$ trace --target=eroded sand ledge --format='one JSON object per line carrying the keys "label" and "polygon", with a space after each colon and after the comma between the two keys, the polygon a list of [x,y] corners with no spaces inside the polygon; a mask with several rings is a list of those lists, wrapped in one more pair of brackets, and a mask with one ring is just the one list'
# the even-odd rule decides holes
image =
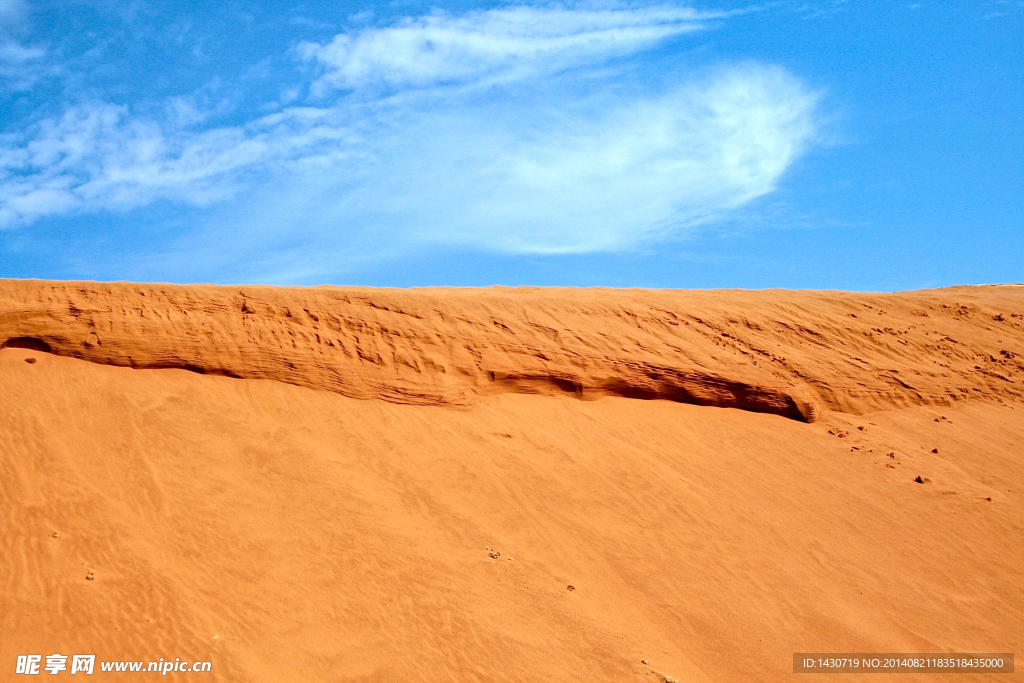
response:
{"label": "eroded sand ledge", "polygon": [[854,414],[909,405],[945,405],[963,399],[1021,400],[1024,347],[1024,286],[962,287],[891,294],[784,291],[702,291],[518,288],[396,290],[328,287],[301,288],[0,280],[0,345],[29,347],[99,363],[140,368],[177,368],[250,379],[270,379],[354,397],[424,405],[467,404],[482,395],[505,392],[568,393],[585,399],[611,395],[745,409],[814,422],[825,408]]}

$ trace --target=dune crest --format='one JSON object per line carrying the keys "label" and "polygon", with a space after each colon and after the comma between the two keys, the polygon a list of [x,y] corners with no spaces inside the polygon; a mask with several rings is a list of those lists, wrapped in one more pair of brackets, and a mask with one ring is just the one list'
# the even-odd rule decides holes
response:
{"label": "dune crest", "polygon": [[914,405],[945,405],[964,399],[1020,400],[1024,347],[1024,288],[1011,286],[965,287],[890,294],[771,291],[670,291],[544,288],[431,289],[407,290],[326,287],[306,288],[27,281],[0,280],[0,346],[26,347],[103,364],[141,368],[175,368],[248,379],[270,379],[354,397],[424,405],[466,404],[483,395],[506,392],[571,394],[586,399],[609,395],[744,409],[813,422],[824,409],[853,413]]}

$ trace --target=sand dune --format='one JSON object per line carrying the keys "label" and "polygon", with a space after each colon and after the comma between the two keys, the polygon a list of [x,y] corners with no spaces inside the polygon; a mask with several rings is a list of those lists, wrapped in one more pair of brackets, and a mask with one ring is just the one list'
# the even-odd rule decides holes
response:
{"label": "sand dune", "polygon": [[[9,680],[17,654],[95,653],[100,660],[210,660],[210,674],[169,673],[170,677],[227,681],[790,681],[793,651],[1013,652],[1024,647],[1024,287],[969,287],[885,295],[830,292],[700,292],[490,288],[485,290],[226,287],[0,281],[0,586],[0,679]],[[991,680],[991,675],[874,675],[876,680]],[[94,680],[133,680],[132,675],[95,673]]]}

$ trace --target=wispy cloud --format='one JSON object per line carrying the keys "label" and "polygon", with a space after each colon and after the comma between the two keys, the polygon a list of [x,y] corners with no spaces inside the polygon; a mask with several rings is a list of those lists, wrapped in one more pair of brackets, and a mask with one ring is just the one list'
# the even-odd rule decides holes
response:
{"label": "wispy cloud", "polygon": [[25,90],[39,77],[41,68],[39,61],[47,53],[42,47],[25,44],[15,36],[24,26],[27,16],[27,4],[22,0],[0,0],[0,83],[3,87],[14,90]]}
{"label": "wispy cloud", "polygon": [[694,72],[643,59],[644,51],[724,16],[665,6],[606,9],[519,6],[454,16],[437,13],[341,34],[324,44],[301,43],[295,54],[319,68],[300,89],[311,93],[304,106],[290,106],[238,125],[207,128],[203,97],[178,96],[156,110],[92,100],[0,138],[0,228],[25,225],[44,217],[137,209],[165,200],[212,210],[202,239],[206,245],[222,244],[241,232],[251,245],[284,244],[328,258],[360,244],[366,250],[389,251],[443,242],[514,253],[559,253],[625,249],[717,218],[774,189],[785,170],[814,140],[818,95],[782,67],[753,63],[721,65]]}
{"label": "wispy cloud", "polygon": [[573,9],[557,7],[517,7],[474,12],[457,18],[441,12],[422,17],[407,18],[390,27],[366,29],[349,34],[339,34],[329,44],[301,43],[297,50],[305,59],[321,63],[325,73],[312,85],[320,95],[330,88],[353,89],[369,85],[424,86],[442,82],[465,82],[489,77],[502,80],[524,78],[606,60],[614,56],[629,54],[669,37],[701,29],[705,20],[726,16],[721,13],[701,13],[686,7],[660,6],[626,9]]}
{"label": "wispy cloud", "polygon": [[788,164],[803,151],[813,135],[815,96],[782,69],[749,64],[724,68],[656,94],[589,93],[569,102],[549,100],[548,93],[516,92],[516,97],[472,106],[435,103],[433,109],[392,112],[389,126],[377,119],[372,134],[372,161],[358,174],[330,172],[303,180],[305,188],[319,188],[314,196],[344,196],[342,203],[309,205],[297,201],[294,214],[315,216],[314,223],[339,229],[365,224],[413,242],[451,242],[510,252],[577,252],[626,248],[700,223],[771,191]]}
{"label": "wispy cloud", "polygon": [[26,46],[10,40],[4,40],[0,45],[0,63],[13,66],[21,66],[27,62],[41,58],[46,54],[43,48]]}
{"label": "wispy cloud", "polygon": [[[24,224],[45,216],[82,211],[133,209],[165,198],[203,207],[228,198],[249,187],[260,174],[294,169],[294,164],[323,157],[345,156],[347,129],[333,124],[320,125],[326,111],[296,108],[237,127],[220,128],[198,133],[171,129],[155,121],[133,117],[128,108],[99,102],[74,107],[58,119],[46,119],[32,128],[27,144],[5,144],[0,154],[0,225]],[[182,116],[175,105],[169,121],[178,121]],[[184,118],[188,123],[200,116],[189,110]],[[6,143],[17,136],[7,135]]]}

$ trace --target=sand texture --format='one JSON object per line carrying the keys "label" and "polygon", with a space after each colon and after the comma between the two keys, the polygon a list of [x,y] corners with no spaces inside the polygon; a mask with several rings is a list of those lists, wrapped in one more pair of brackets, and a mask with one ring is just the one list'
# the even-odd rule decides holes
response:
{"label": "sand texture", "polygon": [[833,292],[743,291],[682,292],[521,288],[399,290],[190,286],[0,281],[0,337],[8,345],[38,345],[59,355],[136,368],[177,368],[249,379],[271,379],[354,397],[427,405],[467,404],[477,395],[501,392],[556,392],[588,397],[615,395],[745,409],[813,421],[823,407],[853,413],[910,405],[948,405],[951,401],[978,396],[1020,399],[1024,392],[1014,376],[1024,364],[1002,352],[1024,344],[1024,287],[961,288],[887,295],[859,295]]}
{"label": "sand texture", "polygon": [[[100,660],[209,660],[210,674],[167,674],[174,680],[234,681],[791,681],[793,652],[1024,652],[1024,286],[967,287],[894,294],[505,288],[399,290],[190,286],[0,281],[0,472],[0,680],[12,680],[16,654],[93,653]],[[984,681],[993,675],[872,675],[871,681]],[[87,680],[150,680],[155,675],[98,672]],[[850,675],[802,675],[816,681],[850,681]]]}

